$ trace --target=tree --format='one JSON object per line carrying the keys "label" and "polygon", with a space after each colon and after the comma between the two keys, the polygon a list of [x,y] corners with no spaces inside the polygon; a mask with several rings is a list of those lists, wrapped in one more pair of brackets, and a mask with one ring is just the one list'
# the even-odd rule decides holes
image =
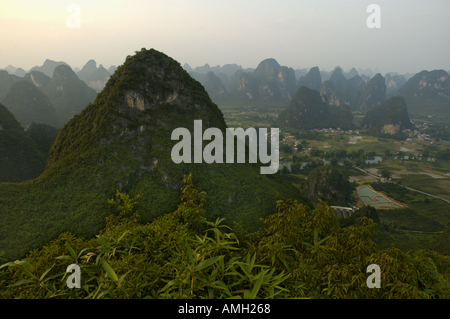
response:
{"label": "tree", "polygon": [[338,159],[336,157],[332,157],[330,160],[330,165],[335,166],[339,165],[338,164]]}
{"label": "tree", "polygon": [[357,166],[362,168],[365,164],[366,160],[364,156],[362,156],[358,158],[355,161],[355,163]]}
{"label": "tree", "polygon": [[282,145],[280,148],[281,152],[285,153],[286,154],[290,154],[292,153],[292,149],[291,146],[290,146],[286,144],[287,145]]}
{"label": "tree", "polygon": [[283,168],[281,170],[281,174],[285,174],[285,175],[290,173],[290,172],[287,166],[283,166]]}
{"label": "tree", "polygon": [[206,194],[204,191],[200,192],[195,189],[193,185],[192,178],[192,174],[184,175],[182,183],[183,185],[181,190],[182,194],[180,198],[181,202],[177,209],[174,213],[174,215],[183,219],[184,223],[189,225],[192,229],[196,230],[200,230],[205,220],[206,210],[205,212],[204,206],[206,199]]}
{"label": "tree", "polygon": [[353,163],[350,161],[346,159],[344,161],[344,167],[347,168],[351,168],[353,167]]}
{"label": "tree", "polygon": [[292,174],[300,174],[301,170],[301,163],[295,163],[291,165],[291,170]]}
{"label": "tree", "polygon": [[392,173],[387,169],[382,169],[380,172],[381,176],[386,179],[390,179],[392,175]]}
{"label": "tree", "polygon": [[391,156],[391,151],[387,149],[385,151],[385,155],[387,156]]}

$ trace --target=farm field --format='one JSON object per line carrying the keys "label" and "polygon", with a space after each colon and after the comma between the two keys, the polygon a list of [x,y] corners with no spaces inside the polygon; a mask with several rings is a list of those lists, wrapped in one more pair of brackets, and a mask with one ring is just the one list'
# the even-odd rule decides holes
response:
{"label": "farm field", "polygon": [[[288,137],[280,145],[290,144],[293,149],[295,141],[303,146],[301,151],[288,154],[280,153],[280,170],[285,166],[291,168],[291,164],[296,161],[302,163],[312,162],[326,164],[330,162],[323,157],[328,153],[332,154],[344,150],[349,154],[355,152],[371,153],[376,156],[368,159],[362,170],[355,168],[341,167],[355,187],[366,185],[400,203],[404,204],[407,208],[386,210],[380,210],[380,215],[381,228],[385,230],[379,239],[378,246],[387,248],[393,243],[399,248],[405,251],[411,250],[426,249],[433,246],[439,233],[443,231],[450,215],[450,204],[440,199],[405,188],[407,187],[445,199],[450,201],[450,161],[441,160],[430,157],[421,157],[425,150],[430,154],[436,151],[450,148],[450,142],[411,138],[403,141],[390,138],[380,138],[367,135],[364,130],[360,130],[359,134],[344,132],[331,132],[303,131],[292,129],[280,129],[280,138]],[[235,108],[221,109],[229,127],[241,127],[245,129],[251,127],[271,127],[271,119],[276,117],[278,113],[278,108],[267,108],[262,112],[254,108]],[[302,190],[303,184],[311,170],[306,167],[295,174],[284,176],[298,188]],[[388,169],[391,175],[391,183],[380,183],[380,176],[383,169]],[[364,116],[360,114],[355,114],[353,123],[358,124]],[[320,155],[311,157],[311,150],[319,151]],[[313,204],[317,205],[317,200],[312,199]],[[358,206],[363,205],[361,200]],[[338,163],[343,164],[342,159]]]}

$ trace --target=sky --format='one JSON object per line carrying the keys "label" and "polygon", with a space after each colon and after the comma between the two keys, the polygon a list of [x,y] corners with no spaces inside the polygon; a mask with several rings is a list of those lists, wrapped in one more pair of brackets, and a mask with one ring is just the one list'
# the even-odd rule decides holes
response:
{"label": "sky", "polygon": [[[153,48],[166,54],[182,64],[187,63],[193,68],[207,63],[211,66],[235,63],[245,68],[255,68],[263,59],[274,58],[279,64],[294,68],[310,68],[315,66],[330,71],[339,66],[346,71],[353,67],[378,69],[383,74],[388,72],[409,73],[438,69],[450,70],[450,0],[370,0],[278,0],[274,1],[262,0],[129,0],[125,1],[107,0],[84,1],[78,0],[16,0],[7,2],[3,0],[0,13],[0,69],[11,65],[28,70],[34,66],[41,66],[46,59],[66,62],[73,68],[81,68],[90,58],[106,67],[122,64],[127,56],[143,48]],[[366,21],[373,13],[366,10],[371,3],[380,6],[380,28],[369,28]],[[79,8],[80,28],[74,27],[76,10],[68,10],[72,4]]]}

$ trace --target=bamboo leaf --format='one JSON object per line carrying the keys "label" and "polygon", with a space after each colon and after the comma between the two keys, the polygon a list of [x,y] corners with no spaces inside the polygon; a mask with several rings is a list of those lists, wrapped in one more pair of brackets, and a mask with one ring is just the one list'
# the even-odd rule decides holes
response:
{"label": "bamboo leaf", "polygon": [[40,278],[39,281],[42,281],[47,273],[55,266],[55,263],[54,263],[51,268],[50,268],[43,273]]}
{"label": "bamboo leaf", "polygon": [[66,246],[69,251],[70,255],[72,256],[74,261],[76,261],[77,260],[77,256],[75,252],[72,248],[67,242],[66,245]]}
{"label": "bamboo leaf", "polygon": [[27,279],[23,279],[25,280],[22,280],[8,286],[9,287],[13,287],[28,283],[35,283],[35,280]]}
{"label": "bamboo leaf", "polygon": [[130,230],[128,230],[124,232],[118,240],[117,243],[119,243],[122,239],[129,231]]}
{"label": "bamboo leaf", "polygon": [[187,241],[187,239],[185,242],[188,254],[191,264],[192,265],[194,265],[194,261],[192,253],[189,245]]}
{"label": "bamboo leaf", "polygon": [[264,274],[262,270],[260,274],[260,275],[257,281],[256,282],[255,286],[253,287],[252,291],[249,296],[249,299],[255,299],[258,292],[262,284],[264,278]]}
{"label": "bamboo leaf", "polygon": [[1,266],[0,265],[0,269],[4,268],[5,267],[12,266],[10,267],[14,267],[17,265],[13,262],[10,262],[6,263]]}
{"label": "bamboo leaf", "polygon": [[128,272],[129,273],[133,270],[129,270],[129,271],[121,276],[118,281],[119,287],[126,276],[127,274],[128,276]]}
{"label": "bamboo leaf", "polygon": [[201,263],[194,268],[194,271],[199,271],[213,264],[224,257],[225,256],[215,256],[217,257],[213,257],[206,260]]}
{"label": "bamboo leaf", "polygon": [[109,264],[102,258],[100,256],[99,259],[103,267],[107,273],[110,278],[115,282],[118,282],[118,278],[116,274]]}
{"label": "bamboo leaf", "polygon": [[34,269],[34,268],[29,262],[24,260],[22,261],[17,260],[13,263],[16,265],[21,266],[30,271],[33,271]]}
{"label": "bamboo leaf", "polygon": [[73,261],[75,261],[72,256],[64,255],[62,256],[55,257],[55,259],[67,259]]}

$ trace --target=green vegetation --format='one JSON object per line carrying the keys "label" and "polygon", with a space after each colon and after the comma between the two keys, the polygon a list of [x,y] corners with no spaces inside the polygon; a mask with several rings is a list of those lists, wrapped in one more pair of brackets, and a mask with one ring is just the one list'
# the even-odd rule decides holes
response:
{"label": "green vegetation", "polygon": [[[22,184],[0,184],[0,234],[0,249],[7,258],[20,258],[28,251],[39,247],[57,238],[61,233],[69,231],[77,236],[92,237],[100,232],[107,210],[107,200],[116,194],[117,189],[130,195],[145,194],[139,202],[142,222],[148,223],[163,215],[176,210],[181,176],[192,172],[198,186],[210,192],[210,199],[205,206],[209,214],[208,219],[226,218],[225,223],[239,222],[246,231],[255,231],[262,225],[261,220],[274,212],[276,200],[294,199],[312,208],[312,202],[293,185],[278,175],[264,175],[260,173],[260,164],[190,164],[186,163],[174,164],[171,158],[171,149],[178,141],[170,139],[174,128],[184,127],[193,132],[194,119],[203,119],[203,131],[212,126],[225,131],[226,126],[222,113],[209,98],[203,87],[186,73],[176,61],[157,51],[144,49],[126,60],[109,80],[104,90],[98,94],[96,100],[61,128],[53,145],[43,173],[35,180]],[[133,107],[140,97],[144,110]],[[136,100],[128,99],[130,91],[136,96]],[[167,99],[174,96],[178,97],[168,105]],[[165,74],[162,79],[157,74]]]}
{"label": "green vegetation", "polygon": [[305,194],[311,197],[318,198],[328,202],[328,203],[333,204],[346,206],[352,199],[353,188],[347,178],[335,167],[331,165],[326,165],[317,168],[309,174],[304,187]]}
{"label": "green vegetation", "polygon": [[[301,86],[287,107],[279,101],[295,94],[295,76],[292,69],[282,67],[273,59],[264,60],[253,73],[237,72],[229,82],[236,85],[219,109],[208,96],[225,90],[220,78],[209,72],[204,88],[169,57],[155,50],[143,49],[125,60],[95,99],[76,105],[77,95],[89,95],[74,78],[69,66],[57,67],[52,81],[35,72],[36,80],[64,106],[59,111],[70,117],[79,112],[59,130],[48,125],[32,123],[26,132],[6,108],[0,105],[0,181],[15,182],[36,179],[20,183],[0,183],[0,298],[246,298],[450,298],[449,213],[448,202],[399,186],[404,185],[450,200],[448,128],[447,121],[424,118],[434,140],[406,139],[383,129],[388,125],[410,123],[403,98],[397,97],[364,113],[350,113],[361,95],[361,108],[368,107],[382,90],[374,81],[365,87],[358,75],[347,81],[338,68],[322,86],[320,93]],[[287,137],[279,149],[285,164],[276,175],[260,175],[261,164],[174,164],[169,154],[177,141],[170,139],[173,128],[184,127],[192,132],[194,119],[203,119],[203,128],[216,127],[223,131],[228,127],[282,127],[280,139]],[[404,209],[378,211],[365,206],[346,219],[338,219],[329,205],[358,205],[352,196],[355,186],[373,181],[364,170],[400,183],[372,183],[373,188],[408,206]],[[367,266],[374,263],[381,266],[383,290],[366,288]],[[66,285],[68,264],[79,264],[82,274],[82,289],[69,289]],[[324,133],[308,129],[336,127],[346,130],[367,124],[368,129],[360,128],[361,136],[351,132]],[[318,68],[301,80],[317,87],[321,81]],[[16,79],[0,72],[0,82],[9,88]],[[366,164],[377,155],[382,157],[382,163]],[[9,175],[22,178],[13,181]],[[427,161],[428,155],[437,161]]]}
{"label": "green vegetation", "polygon": [[[185,177],[182,190],[183,195],[179,208],[184,214],[170,213],[160,217],[150,224],[140,225],[130,221],[129,216],[133,214],[134,200],[119,192],[116,199],[128,203],[120,221],[113,226],[106,224],[107,231],[89,240],[65,232],[44,247],[32,251],[24,259],[6,263],[0,266],[0,298],[109,299],[169,299],[173,298],[202,299],[242,298],[246,299],[299,298],[410,298],[450,298],[450,258],[430,251],[418,251],[414,253],[404,253],[394,247],[380,250],[372,239],[374,223],[364,215],[354,224],[342,228],[332,210],[323,202],[312,212],[300,203],[289,201],[277,201],[277,212],[267,217],[262,227],[256,233],[242,233],[237,226],[232,230],[222,224],[223,218],[212,222],[203,219],[202,206],[206,193],[194,190],[189,177]],[[365,270],[369,264],[378,264],[381,270],[381,289],[367,289],[366,282],[368,275]],[[81,271],[81,289],[69,289],[66,283],[68,275],[65,271],[69,264],[77,264]],[[204,229],[195,229],[202,224]]]}
{"label": "green vegetation", "polygon": [[37,124],[32,122],[28,128],[26,134],[31,137],[31,138],[36,144],[40,151],[47,156],[48,156],[50,150],[56,138],[58,133],[58,129],[49,125],[45,124]]}
{"label": "green vegetation", "polygon": [[41,152],[36,144],[32,139],[24,130],[11,112],[4,106],[0,104],[0,182],[20,182],[33,179],[40,175],[44,170],[46,156]]}

